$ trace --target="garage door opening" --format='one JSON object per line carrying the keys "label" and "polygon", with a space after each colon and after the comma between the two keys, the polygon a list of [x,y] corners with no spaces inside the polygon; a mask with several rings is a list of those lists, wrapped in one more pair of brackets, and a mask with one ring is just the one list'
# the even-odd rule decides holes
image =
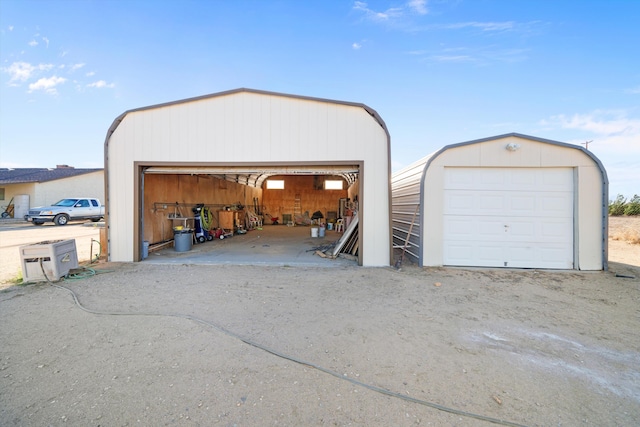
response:
{"label": "garage door opening", "polygon": [[[335,233],[337,224],[348,221],[348,216],[360,215],[360,184],[361,164],[346,165],[250,166],[180,166],[138,165],[140,190],[139,195],[140,219],[139,223],[140,261],[148,253],[153,260],[153,253],[173,251],[176,243],[176,228],[191,229],[197,228],[196,220],[200,222],[208,238],[201,244],[194,238],[191,248],[195,263],[211,263],[220,260],[221,241],[226,237],[242,237],[226,243],[227,255],[222,262],[234,262],[230,257],[243,264],[249,256],[254,263],[269,263],[275,253],[300,253],[305,244],[327,244],[340,239],[341,234]],[[357,227],[354,232],[356,243],[351,246],[352,257],[361,265],[361,255],[357,243],[359,233]],[[309,240],[314,227],[324,225],[323,239]],[[279,182],[282,188],[272,188],[267,182]],[[264,243],[267,236],[278,239],[273,243]],[[259,235],[263,237],[260,243],[254,239]]]}

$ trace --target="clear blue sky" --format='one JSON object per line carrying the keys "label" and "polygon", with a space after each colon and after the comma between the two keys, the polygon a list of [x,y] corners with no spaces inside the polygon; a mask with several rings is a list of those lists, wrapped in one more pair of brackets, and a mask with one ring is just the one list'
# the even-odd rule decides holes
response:
{"label": "clear blue sky", "polygon": [[446,145],[514,132],[575,144],[591,141],[588,148],[605,164],[610,180],[610,199],[619,193],[629,197],[640,193],[640,0],[386,0],[124,1],[32,1],[0,0],[0,167],[53,167],[59,163],[80,167],[103,167],[103,145],[108,127],[118,115],[130,109],[243,87],[368,104],[383,117],[391,134],[393,171],[398,169]]}

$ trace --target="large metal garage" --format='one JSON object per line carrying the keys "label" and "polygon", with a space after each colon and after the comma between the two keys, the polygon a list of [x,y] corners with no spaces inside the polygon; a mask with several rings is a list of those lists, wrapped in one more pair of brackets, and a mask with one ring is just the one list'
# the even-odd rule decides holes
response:
{"label": "large metal garage", "polygon": [[394,247],[403,249],[407,257],[420,266],[456,266],[596,270],[607,269],[608,183],[606,172],[600,161],[584,147],[514,133],[447,146],[392,175],[392,222]]}
{"label": "large metal garage", "polygon": [[[190,207],[199,203],[211,208],[216,221],[216,213],[242,206],[251,215],[260,214],[266,222],[275,217],[288,222],[294,216],[309,212],[322,212],[324,217],[340,215],[343,208],[358,218],[356,231],[358,264],[365,266],[389,266],[392,254],[390,224],[390,139],[385,123],[375,110],[363,104],[284,94],[243,88],[219,93],[126,111],[115,119],[108,131],[105,142],[105,182],[108,258],[112,261],[128,262],[141,260],[146,245],[170,240],[177,222],[172,218],[189,216]],[[266,184],[277,180],[283,188],[272,189]],[[328,181],[339,185],[329,187]]]}

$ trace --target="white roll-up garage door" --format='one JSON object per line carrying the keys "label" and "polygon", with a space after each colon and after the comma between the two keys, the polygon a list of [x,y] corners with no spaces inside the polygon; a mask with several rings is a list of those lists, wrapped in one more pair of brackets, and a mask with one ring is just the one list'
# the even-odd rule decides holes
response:
{"label": "white roll-up garage door", "polygon": [[453,266],[466,266],[572,269],[574,264],[574,177],[572,168],[445,168],[444,203],[444,233],[443,264]]}

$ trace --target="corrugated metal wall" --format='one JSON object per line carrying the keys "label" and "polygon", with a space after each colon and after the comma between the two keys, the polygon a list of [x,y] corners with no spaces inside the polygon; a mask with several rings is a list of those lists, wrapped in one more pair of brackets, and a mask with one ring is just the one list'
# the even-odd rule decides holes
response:
{"label": "corrugated metal wall", "polygon": [[422,232],[422,220],[423,214],[421,206],[422,198],[421,181],[429,156],[393,174],[391,179],[392,197],[392,233],[393,245],[397,257],[404,249],[406,258],[417,264],[421,263],[420,241]]}

